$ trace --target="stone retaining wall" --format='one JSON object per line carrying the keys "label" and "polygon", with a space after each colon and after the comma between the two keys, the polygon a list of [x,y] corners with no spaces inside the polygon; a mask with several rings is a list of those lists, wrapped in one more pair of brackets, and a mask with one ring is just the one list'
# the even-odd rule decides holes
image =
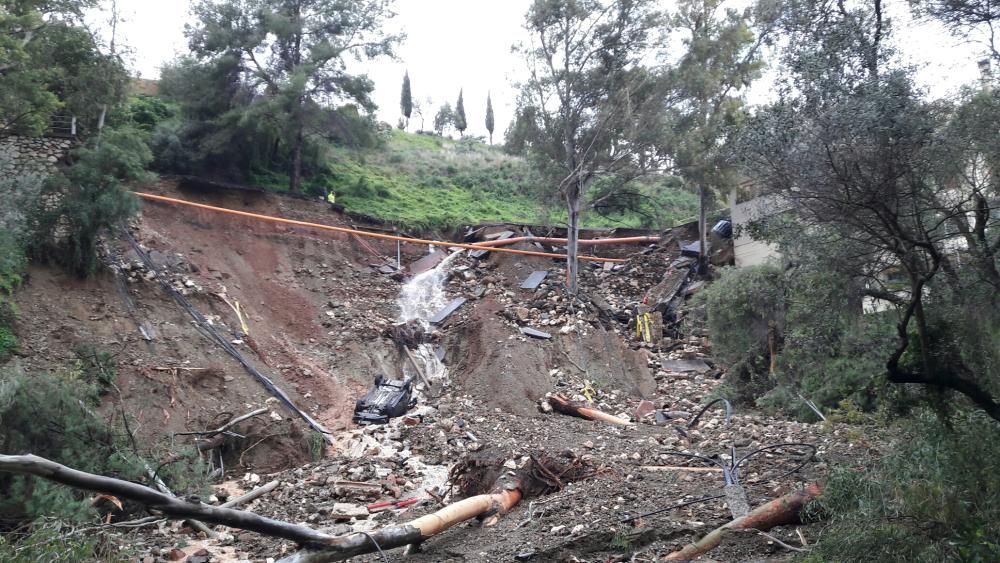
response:
{"label": "stone retaining wall", "polygon": [[30,137],[14,135],[0,138],[0,176],[7,177],[41,173],[45,174],[54,170],[56,164],[74,144],[75,140],[70,138],[48,137]]}

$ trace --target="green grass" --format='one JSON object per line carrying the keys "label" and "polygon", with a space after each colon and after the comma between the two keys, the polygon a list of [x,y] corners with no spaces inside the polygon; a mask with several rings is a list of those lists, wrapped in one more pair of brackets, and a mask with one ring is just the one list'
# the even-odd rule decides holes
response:
{"label": "green grass", "polygon": [[[546,196],[547,187],[524,159],[506,154],[499,148],[472,141],[453,140],[425,134],[413,134],[393,129],[382,147],[358,151],[340,148],[330,148],[326,158],[329,171],[323,178],[312,178],[314,192],[330,186],[338,195],[338,201],[353,211],[412,226],[440,226],[494,221],[557,224],[565,224],[566,214],[559,199]],[[666,182],[646,181],[638,189],[649,196],[641,214],[624,211],[605,218],[593,212],[584,213],[584,227],[655,227],[668,226],[696,212],[696,196]],[[281,185],[280,178],[271,178],[266,184]]]}

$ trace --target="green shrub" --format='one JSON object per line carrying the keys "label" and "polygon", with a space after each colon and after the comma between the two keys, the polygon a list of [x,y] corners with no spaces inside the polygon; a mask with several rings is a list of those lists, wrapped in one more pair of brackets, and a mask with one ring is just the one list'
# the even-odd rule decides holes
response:
{"label": "green shrub", "polygon": [[[79,372],[69,372],[59,376],[43,374],[28,376],[9,369],[0,372],[0,453],[11,454],[33,453],[84,471],[134,479],[143,474],[136,462],[121,453],[122,438],[91,410],[99,403],[96,385],[83,379]],[[41,516],[54,515],[66,520],[81,520],[93,514],[85,495],[56,483],[0,473],[0,513],[11,519],[30,521]]]}
{"label": "green shrub", "polygon": [[829,523],[808,561],[902,561],[925,562],[954,561],[983,562],[1000,560],[1000,484],[993,461],[1000,455],[1000,426],[979,413],[961,413],[947,421],[925,413],[898,425],[903,433],[893,453],[885,457],[870,471],[837,470],[833,473],[820,500],[809,507],[812,512],[825,516]]}
{"label": "green shrub", "polygon": [[107,130],[99,144],[81,149],[76,154],[76,161],[65,176],[52,176],[36,205],[34,216],[35,231],[30,240],[31,253],[39,259],[55,261],[81,276],[92,274],[97,269],[97,244],[99,235],[106,230],[121,225],[138,210],[138,203],[125,186],[125,182],[150,179],[146,169],[152,158],[151,152],[137,131],[129,129]]}
{"label": "green shrub", "polygon": [[107,562],[126,561],[125,553],[114,553],[102,548],[99,538],[83,535],[67,535],[66,527],[58,522],[46,521],[37,523],[4,535],[0,535],[0,561],[7,563],[73,563],[96,560]]}
{"label": "green shrub", "polygon": [[0,359],[4,357],[5,348],[4,344],[8,342],[10,349],[14,346],[9,342],[14,337],[6,325],[10,316],[16,312],[11,299],[14,292],[22,283],[24,273],[27,267],[27,262],[23,248],[12,232],[8,231],[0,231],[0,331],[7,331],[6,339],[3,332],[0,332]]}
{"label": "green shrub", "polygon": [[17,347],[17,339],[10,327],[0,324],[0,362],[6,360],[9,356]]}
{"label": "green shrub", "polygon": [[770,373],[770,339],[779,340],[784,321],[786,284],[782,270],[776,266],[761,265],[742,269],[728,268],[721,270],[719,278],[705,290],[708,325],[716,358],[729,367],[727,382],[735,392],[734,399],[751,401],[773,388],[775,382]]}
{"label": "green shrub", "polygon": [[145,132],[151,132],[162,122],[178,116],[179,110],[178,106],[159,97],[146,95],[130,96],[123,117],[123,125],[131,125]]}
{"label": "green shrub", "polygon": [[79,362],[81,378],[89,384],[93,385],[100,395],[107,393],[109,387],[113,385],[117,376],[117,362],[115,356],[108,352],[101,351],[89,344],[82,344],[76,348],[75,353]]}
{"label": "green shrub", "polygon": [[[881,400],[895,399],[896,394],[885,392],[885,360],[893,347],[895,334],[891,317],[879,314],[862,315],[860,303],[853,300],[849,283],[833,274],[798,268],[785,271],[772,264],[741,269],[723,269],[719,279],[704,292],[708,324],[716,357],[729,367],[727,382],[730,398],[785,412],[807,420],[818,419],[803,399],[808,399],[825,408],[836,408],[845,400],[866,411],[874,409]],[[772,346],[777,354],[771,358]]]}

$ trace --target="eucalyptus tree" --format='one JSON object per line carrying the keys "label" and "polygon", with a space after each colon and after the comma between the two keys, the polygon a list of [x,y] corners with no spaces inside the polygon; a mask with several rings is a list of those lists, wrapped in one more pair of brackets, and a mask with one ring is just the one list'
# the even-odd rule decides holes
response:
{"label": "eucalyptus tree", "polygon": [[527,62],[528,78],[521,86],[517,112],[512,127],[510,145],[523,148],[557,188],[566,206],[568,222],[567,266],[569,294],[578,292],[578,239],[582,206],[587,189],[599,178],[614,178],[624,183],[656,166],[656,147],[664,126],[661,76],[648,67],[649,59],[661,36],[663,17],[654,0],[536,0],[528,10],[524,25],[531,38],[516,48]]}
{"label": "eucalyptus tree", "polygon": [[664,138],[663,150],[670,155],[674,172],[699,193],[699,229],[702,267],[706,257],[706,207],[710,196],[724,195],[736,182],[736,167],[724,147],[744,111],[744,95],[748,86],[759,76],[764,65],[763,48],[774,38],[779,11],[776,4],[765,0],[742,10],[725,8],[723,0],[681,0],[669,22],[670,30],[682,38],[684,49],[679,61],[668,70],[670,131]]}

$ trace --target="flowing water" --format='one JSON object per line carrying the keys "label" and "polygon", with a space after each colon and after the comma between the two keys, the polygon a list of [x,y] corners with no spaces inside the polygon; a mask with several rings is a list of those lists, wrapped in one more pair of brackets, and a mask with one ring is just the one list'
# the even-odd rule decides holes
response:
{"label": "flowing water", "polygon": [[[404,323],[416,320],[420,323],[425,332],[429,333],[433,330],[429,322],[432,317],[449,303],[449,299],[445,291],[449,268],[461,251],[450,255],[434,268],[415,276],[402,287],[398,301],[400,309],[399,322]],[[422,344],[411,353],[414,361],[418,363],[423,374],[432,382],[447,380],[447,369],[438,358],[432,344]],[[404,361],[404,372],[408,377],[412,368],[409,363]]]}

